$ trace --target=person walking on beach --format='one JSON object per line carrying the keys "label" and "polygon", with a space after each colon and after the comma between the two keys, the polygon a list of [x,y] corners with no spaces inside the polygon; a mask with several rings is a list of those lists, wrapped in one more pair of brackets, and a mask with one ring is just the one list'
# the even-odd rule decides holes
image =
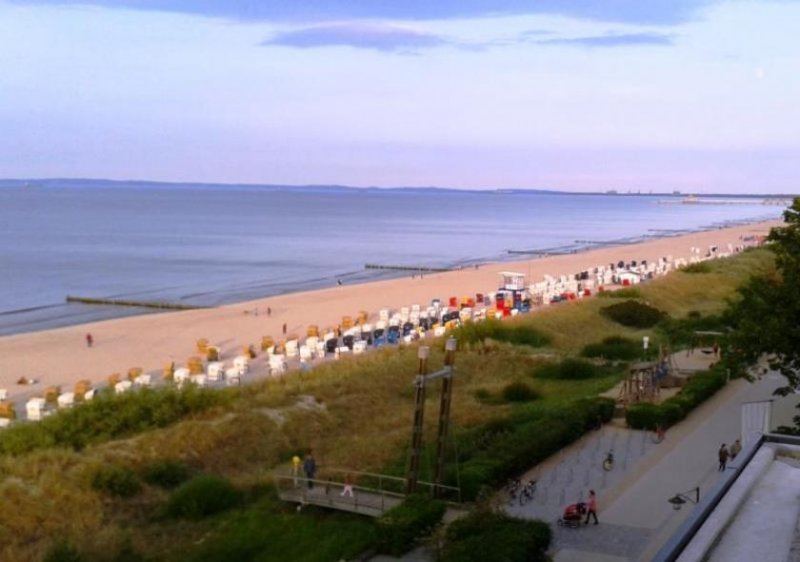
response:
{"label": "person walking on beach", "polygon": [[93,335],[92,337],[91,333],[87,333],[85,337],[87,347],[90,348],[93,346]]}
{"label": "person walking on beach", "polygon": [[314,485],[313,481],[316,471],[316,462],[310,451],[307,455],[303,464],[303,468],[307,478],[307,485],[309,490],[313,489]]}
{"label": "person walking on beach", "polygon": [[269,318],[271,315],[271,307],[267,307],[267,314]]}
{"label": "person walking on beach", "polygon": [[292,459],[292,467],[293,483],[296,488],[298,485],[298,478],[301,465],[303,461],[302,460],[299,455],[294,455]]}
{"label": "person walking on beach", "polygon": [[583,524],[589,524],[590,517],[594,517],[594,524],[597,525],[598,523],[597,512],[597,506],[596,495],[594,490],[590,490],[589,494],[589,498],[587,504],[587,511],[586,518]]}
{"label": "person walking on beach", "polygon": [[344,481],[344,487],[342,492],[341,492],[340,496],[345,497],[345,496],[354,497],[353,488],[353,478],[351,473],[346,473]]}
{"label": "person walking on beach", "polygon": [[287,331],[287,324],[285,323],[283,323],[282,327],[282,331],[283,335],[286,335]]}
{"label": "person walking on beach", "polygon": [[725,443],[723,443],[718,451],[719,465],[718,471],[725,471],[727,463],[730,454],[727,447]]}
{"label": "person walking on beach", "polygon": [[730,461],[734,461],[737,456],[740,452],[742,447],[740,441],[740,439],[736,439],[734,443],[731,447],[730,450]]}

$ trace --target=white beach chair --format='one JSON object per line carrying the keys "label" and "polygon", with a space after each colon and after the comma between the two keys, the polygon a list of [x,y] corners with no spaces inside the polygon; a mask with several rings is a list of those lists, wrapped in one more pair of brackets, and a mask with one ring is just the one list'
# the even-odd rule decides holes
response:
{"label": "white beach chair", "polygon": [[173,378],[174,381],[177,386],[180,387],[190,378],[191,374],[188,368],[179,368],[174,371]]}
{"label": "white beach chair", "polygon": [[236,357],[233,362],[233,367],[238,370],[240,376],[245,374],[249,369],[249,357],[242,355]]}
{"label": "white beach chair", "polygon": [[241,376],[240,371],[237,367],[232,367],[225,370],[225,377],[227,386],[238,385],[241,383]]}
{"label": "white beach chair", "polygon": [[324,358],[326,354],[326,347],[324,342],[317,342],[316,347],[316,353],[317,357],[319,357]]}
{"label": "white beach chair", "polygon": [[281,374],[285,372],[287,368],[287,363],[285,357],[281,355],[271,356],[269,361],[270,375],[276,375]]}
{"label": "white beach chair", "polygon": [[203,374],[195,374],[190,376],[190,380],[192,383],[200,387],[206,387],[207,375]]}
{"label": "white beach chair", "polygon": [[11,423],[11,419],[7,418],[0,418],[0,429],[3,429],[8,427]]}
{"label": "white beach chair", "polygon": [[298,340],[290,340],[286,342],[285,349],[285,354],[287,358],[292,358],[297,357],[298,353]]}
{"label": "white beach chair", "polygon": [[128,380],[124,380],[119,382],[114,385],[114,390],[116,394],[122,394],[130,390],[132,386],[132,382]]}
{"label": "white beach chair", "polygon": [[299,348],[299,352],[300,360],[305,362],[313,359],[313,355],[312,348],[307,345],[301,345]]}
{"label": "white beach chair", "polygon": [[75,396],[73,392],[65,392],[58,396],[57,403],[59,408],[71,408],[74,404],[74,400]]}
{"label": "white beach chair", "polygon": [[8,395],[8,393],[7,389],[1,388],[0,389],[0,402],[2,402],[6,400]]}
{"label": "white beach chair", "polygon": [[353,349],[353,353],[356,354],[361,354],[365,352],[367,348],[367,342],[363,340],[359,340],[359,341],[354,342]]}
{"label": "white beach chair", "polygon": [[38,397],[33,397],[26,402],[26,414],[28,420],[37,421],[42,419],[44,410],[46,406],[46,402],[44,398]]}
{"label": "white beach chair", "polygon": [[141,374],[135,378],[133,382],[135,386],[142,387],[150,387],[152,384],[152,376],[149,374]]}
{"label": "white beach chair", "polygon": [[223,362],[213,362],[208,365],[207,372],[207,376],[209,381],[215,382],[221,380],[224,376],[225,366]]}
{"label": "white beach chair", "polygon": [[435,337],[439,337],[445,335],[447,329],[443,326],[437,326],[434,330],[434,335]]}
{"label": "white beach chair", "polygon": [[93,388],[88,390],[84,393],[83,399],[85,403],[86,402],[91,401],[94,397],[96,390]]}

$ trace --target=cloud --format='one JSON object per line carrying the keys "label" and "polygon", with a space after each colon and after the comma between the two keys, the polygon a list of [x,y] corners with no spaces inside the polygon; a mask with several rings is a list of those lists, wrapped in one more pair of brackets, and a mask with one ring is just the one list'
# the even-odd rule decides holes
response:
{"label": "cloud", "polygon": [[354,22],[341,22],[326,24],[314,25],[280,33],[262,42],[263,46],[281,46],[299,48],[312,48],[334,46],[345,46],[383,51],[415,51],[419,49],[446,45],[450,43],[440,36],[404,27],[380,23]]}
{"label": "cloud", "polygon": [[293,21],[298,22],[363,19],[435,20],[505,15],[544,14],[599,21],[632,24],[673,25],[693,19],[698,11],[716,0],[507,0],[397,0],[393,1],[365,0],[94,0],[11,0],[12,3],[34,5],[93,5],[105,7],[183,13],[245,21]]}
{"label": "cloud", "polygon": [[674,36],[660,33],[655,33],[643,32],[641,33],[610,33],[603,35],[535,40],[531,42],[542,45],[571,45],[589,48],[602,48],[632,46],[668,46],[674,44]]}

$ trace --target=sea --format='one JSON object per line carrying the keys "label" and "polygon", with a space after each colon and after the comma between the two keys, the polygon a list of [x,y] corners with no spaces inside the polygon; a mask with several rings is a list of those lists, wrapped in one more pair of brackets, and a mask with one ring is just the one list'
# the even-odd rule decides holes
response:
{"label": "sea", "polygon": [[[698,198],[696,204],[681,204],[682,196],[635,194],[580,194],[516,190],[470,191],[429,188],[384,189],[329,186],[299,187],[118,182],[87,180],[0,181],[0,335],[40,330],[153,311],[145,308],[66,303],[67,296],[163,302],[199,306],[212,306],[285,293],[413,274],[413,268],[459,268],[484,263],[579,251],[583,249],[778,218],[785,207],[765,204],[762,198]],[[407,267],[412,270],[367,269],[366,264]]]}

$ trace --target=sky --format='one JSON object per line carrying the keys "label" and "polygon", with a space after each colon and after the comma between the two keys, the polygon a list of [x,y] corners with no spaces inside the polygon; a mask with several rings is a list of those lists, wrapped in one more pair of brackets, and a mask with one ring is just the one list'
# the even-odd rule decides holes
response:
{"label": "sky", "polygon": [[0,0],[0,178],[90,178],[296,185],[433,186],[473,189],[518,188],[582,191],[677,191],[696,193],[800,193],[800,0],[436,0],[403,0]]}

